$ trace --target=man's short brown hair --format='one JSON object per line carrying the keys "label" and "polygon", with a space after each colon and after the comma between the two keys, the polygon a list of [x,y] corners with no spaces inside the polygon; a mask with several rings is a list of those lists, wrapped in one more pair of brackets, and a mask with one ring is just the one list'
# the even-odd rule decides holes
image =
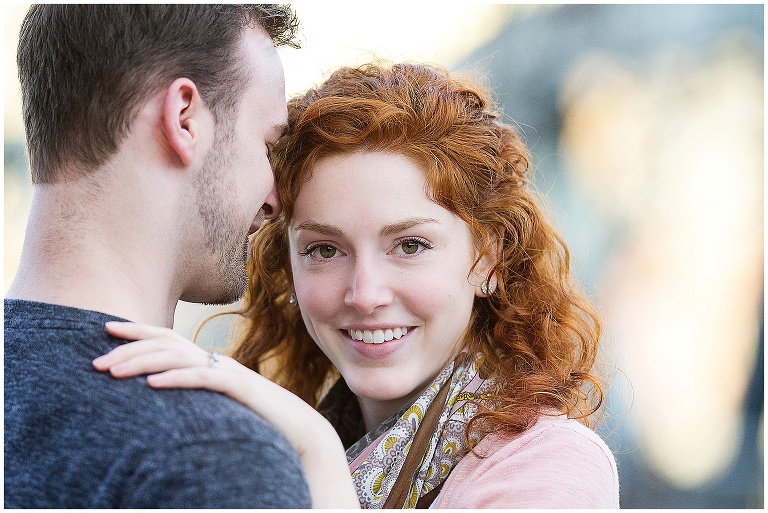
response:
{"label": "man's short brown hair", "polygon": [[277,45],[286,44],[296,47],[297,17],[287,5],[212,5],[190,4],[156,5],[32,5],[22,24],[17,59],[23,102],[23,111],[32,178],[35,183],[55,183],[64,168],[75,167],[83,174],[105,163],[116,151],[142,103],[158,90],[181,76],[192,80],[217,121],[237,104],[237,95],[248,81],[239,68],[238,46],[243,29],[250,26],[262,26]]}

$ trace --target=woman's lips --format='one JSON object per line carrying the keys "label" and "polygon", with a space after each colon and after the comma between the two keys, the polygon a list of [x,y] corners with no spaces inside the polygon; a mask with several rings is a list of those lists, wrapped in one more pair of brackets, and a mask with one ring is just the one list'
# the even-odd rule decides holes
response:
{"label": "woman's lips", "polygon": [[[416,327],[412,326],[406,327],[395,327],[368,329],[343,329],[339,330],[358,354],[363,357],[377,360],[387,358],[394,354],[399,352],[402,348],[408,346],[412,336]],[[394,337],[398,329],[400,330],[399,334],[399,338]]]}
{"label": "woman's lips", "polygon": [[408,327],[397,327],[391,328],[369,330],[365,329],[363,330],[351,329],[347,330],[349,337],[354,340],[361,341],[367,344],[380,344],[394,340],[399,339],[408,333]]}

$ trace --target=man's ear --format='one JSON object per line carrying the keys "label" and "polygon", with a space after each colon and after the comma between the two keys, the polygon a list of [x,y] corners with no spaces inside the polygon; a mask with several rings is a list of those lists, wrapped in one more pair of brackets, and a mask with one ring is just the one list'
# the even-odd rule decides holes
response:
{"label": "man's ear", "polygon": [[170,148],[179,158],[183,166],[188,166],[192,161],[196,150],[200,143],[201,131],[201,126],[207,112],[194,82],[186,78],[178,78],[167,89],[163,104],[163,112],[162,127]]}

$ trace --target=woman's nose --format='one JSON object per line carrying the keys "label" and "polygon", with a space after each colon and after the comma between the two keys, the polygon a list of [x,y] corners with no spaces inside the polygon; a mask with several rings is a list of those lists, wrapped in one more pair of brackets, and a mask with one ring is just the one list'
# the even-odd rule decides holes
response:
{"label": "woman's nose", "polygon": [[363,261],[358,260],[355,265],[345,297],[345,304],[354,308],[366,315],[371,314],[377,308],[391,303],[393,299],[393,293],[391,288],[388,284],[388,276],[385,268],[369,260]]}

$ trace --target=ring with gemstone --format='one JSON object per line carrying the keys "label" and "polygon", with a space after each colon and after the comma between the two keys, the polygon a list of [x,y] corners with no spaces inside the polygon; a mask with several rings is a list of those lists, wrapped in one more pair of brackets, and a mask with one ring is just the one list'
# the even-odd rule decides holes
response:
{"label": "ring with gemstone", "polygon": [[221,355],[218,353],[214,351],[209,353],[209,358],[208,365],[209,367],[214,369],[218,367],[220,363],[221,359]]}

